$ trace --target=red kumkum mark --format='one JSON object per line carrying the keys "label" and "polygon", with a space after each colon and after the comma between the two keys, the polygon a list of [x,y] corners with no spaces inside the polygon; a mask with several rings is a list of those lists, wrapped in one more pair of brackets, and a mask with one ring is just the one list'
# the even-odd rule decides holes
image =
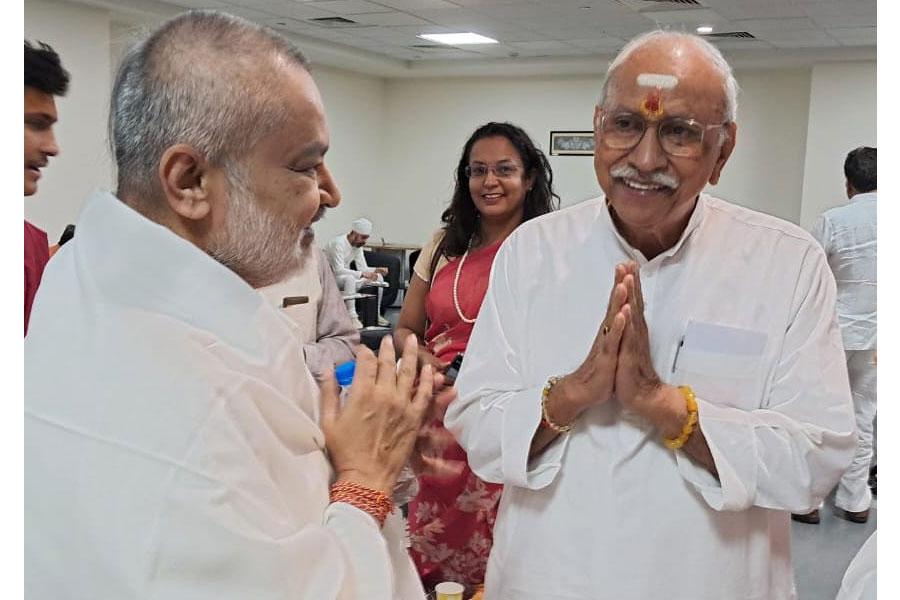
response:
{"label": "red kumkum mark", "polygon": [[660,94],[659,90],[654,90],[648,94],[641,106],[641,110],[646,118],[658,118],[662,116],[663,111]]}

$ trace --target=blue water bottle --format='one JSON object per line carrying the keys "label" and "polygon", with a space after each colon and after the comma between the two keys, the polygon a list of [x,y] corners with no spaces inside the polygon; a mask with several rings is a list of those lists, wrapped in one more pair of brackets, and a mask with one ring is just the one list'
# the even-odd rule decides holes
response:
{"label": "blue water bottle", "polygon": [[345,406],[355,372],[355,361],[352,360],[338,365],[335,369],[335,375],[337,382],[341,388],[340,392],[341,406]]}

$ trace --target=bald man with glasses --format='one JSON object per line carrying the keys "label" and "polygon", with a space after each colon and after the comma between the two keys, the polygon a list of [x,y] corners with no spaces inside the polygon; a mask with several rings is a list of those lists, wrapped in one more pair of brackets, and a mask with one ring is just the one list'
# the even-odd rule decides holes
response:
{"label": "bald man with glasses", "polygon": [[594,115],[596,176],[604,195],[521,225],[497,253],[489,286],[457,382],[459,396],[446,413],[445,424],[466,451],[472,470],[485,481],[504,484],[486,579],[485,597],[569,600],[672,598],[696,600],[795,600],[790,552],[790,513],[813,509],[835,484],[853,456],[856,434],[841,340],[835,317],[835,283],[823,252],[810,235],[794,225],[704,194],[706,184],[716,184],[737,142],[737,83],[718,49],[693,35],[656,31],[630,41],[611,65]]}

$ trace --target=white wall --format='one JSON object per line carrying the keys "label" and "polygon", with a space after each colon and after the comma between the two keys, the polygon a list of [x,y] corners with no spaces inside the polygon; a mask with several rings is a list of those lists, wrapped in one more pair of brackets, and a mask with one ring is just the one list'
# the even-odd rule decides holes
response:
{"label": "white wall", "polygon": [[801,225],[808,229],[812,227],[821,213],[828,208],[846,203],[843,163],[848,152],[861,145],[876,147],[876,63],[817,64],[812,71],[811,98],[809,113],[802,204]]}
{"label": "white wall", "polygon": [[[351,221],[363,215],[380,226],[384,220],[380,213],[380,199],[384,196],[383,183],[385,176],[382,157],[389,142],[383,117],[385,110],[385,80],[314,65],[313,75],[323,97],[331,140],[330,150],[326,156],[326,163],[334,176],[342,195],[342,201],[338,208],[327,213],[325,218],[316,225],[317,239],[321,245],[336,234],[349,232]],[[378,225],[372,236],[388,238]]]}
{"label": "white wall", "polygon": [[60,54],[63,65],[72,76],[68,95],[57,99],[59,121],[54,129],[61,152],[57,157],[51,159],[38,184],[38,194],[25,199],[25,217],[48,233],[51,243],[58,239],[66,224],[74,222],[86,196],[94,189],[112,187],[112,177],[106,144],[106,122],[108,95],[110,87],[110,20],[107,12],[82,6],[41,0],[28,0],[25,4],[25,38],[31,40],[39,40],[50,44]]}
{"label": "white wall", "polygon": [[[490,120],[508,120],[524,128],[546,153],[551,130],[589,130],[600,83],[597,77],[537,78],[462,78],[435,80],[392,80],[387,87],[387,126],[390,142],[386,157],[392,191],[382,204],[380,212],[385,237],[395,241],[421,242],[439,222],[439,215],[452,194],[452,175],[465,140],[476,127]],[[738,144],[719,185],[710,190],[726,199],[794,221],[799,219],[809,90],[809,69],[737,72],[742,87]],[[600,194],[590,156],[551,156],[550,161],[564,207]]]}

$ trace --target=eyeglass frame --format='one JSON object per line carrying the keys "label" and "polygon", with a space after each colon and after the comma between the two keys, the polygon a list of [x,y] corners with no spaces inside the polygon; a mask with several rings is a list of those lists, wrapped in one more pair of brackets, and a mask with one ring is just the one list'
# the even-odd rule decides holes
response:
{"label": "eyeglass frame", "polygon": [[[482,162],[479,166],[483,165],[486,169],[486,172],[482,175],[477,175],[473,176],[471,172],[473,165],[469,164],[464,167],[463,171],[467,179],[486,179],[491,172],[498,179],[513,179],[520,171],[524,173],[525,169],[524,165],[520,165],[512,161],[507,161],[491,165]],[[508,166],[515,167],[515,172],[508,175],[502,175],[496,170],[500,166]]]}
{"label": "eyeglass frame", "polygon": [[[662,139],[659,134],[659,129],[663,123],[669,122],[673,120],[678,120],[691,125],[699,126],[701,130],[699,144],[701,148],[704,140],[706,131],[715,128],[724,127],[733,121],[725,121],[720,123],[706,124],[695,119],[676,116],[672,116],[659,119],[650,120],[637,113],[625,110],[614,112],[602,111],[602,115],[595,131],[598,133],[601,142],[609,148],[615,150],[630,151],[639,145],[650,128],[648,125],[655,124],[657,141],[662,151],[668,155],[683,158],[693,158],[693,155],[684,155],[674,154],[665,149],[663,145]],[[628,147],[617,148],[609,145],[605,142],[602,134],[603,126],[608,116],[619,116],[624,115],[634,116],[640,119],[644,125],[643,131],[634,144]]]}

